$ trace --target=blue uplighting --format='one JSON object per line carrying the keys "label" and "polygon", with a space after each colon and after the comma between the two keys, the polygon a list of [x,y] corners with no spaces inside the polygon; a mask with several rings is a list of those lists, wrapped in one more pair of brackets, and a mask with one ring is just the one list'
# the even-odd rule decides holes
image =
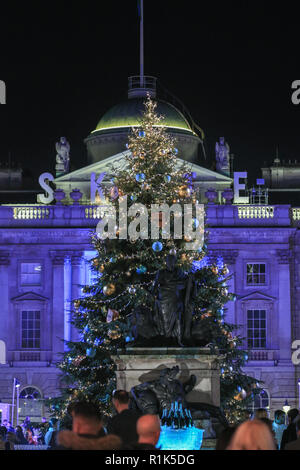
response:
{"label": "blue uplighting", "polygon": [[173,429],[169,427],[163,426],[161,429],[160,437],[156,447],[161,450],[200,450],[202,445],[204,430],[193,427],[188,428],[184,429]]}

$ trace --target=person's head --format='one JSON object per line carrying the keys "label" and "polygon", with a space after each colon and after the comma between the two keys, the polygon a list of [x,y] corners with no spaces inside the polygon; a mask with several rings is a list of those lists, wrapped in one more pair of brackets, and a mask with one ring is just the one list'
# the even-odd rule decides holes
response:
{"label": "person's head", "polygon": [[137,422],[137,426],[136,426],[138,437],[139,435],[138,441],[139,443],[156,445],[159,439],[160,433],[160,420],[158,415],[153,415],[147,414],[149,415],[144,415],[139,418]]}
{"label": "person's head", "polygon": [[299,420],[298,418],[295,422],[296,430],[298,437],[300,437],[300,417],[299,415]]}
{"label": "person's head", "polygon": [[280,425],[285,424],[285,413],[281,410],[276,410],[274,414],[274,420],[276,424]]}
{"label": "person's head", "polygon": [[44,417],[42,417],[42,423],[46,423],[47,421],[48,420]]}
{"label": "person's head", "polygon": [[293,422],[297,417],[299,413],[298,409],[292,409],[290,410],[289,410],[287,414],[288,418],[288,420],[289,424],[293,423]]}
{"label": "person's head", "polygon": [[73,420],[72,427],[73,432],[77,434],[83,434],[98,435],[102,427],[102,417],[99,411],[93,403],[79,402],[72,406],[72,410],[71,412]]}
{"label": "person's head", "polygon": [[23,435],[23,432],[21,426],[17,425],[19,426],[16,426],[15,431],[16,429],[16,433],[22,433]]}
{"label": "person's head", "polygon": [[4,419],[2,425],[6,427],[7,427],[8,422],[7,419]]}
{"label": "person's head", "polygon": [[232,437],[236,430],[236,427],[232,426],[228,427],[223,430],[218,438],[216,446],[216,450],[226,450],[229,444]]}
{"label": "person's head", "polygon": [[260,408],[255,411],[254,419],[257,419],[268,418],[268,413],[266,409],[262,408]]}
{"label": "person's head", "polygon": [[253,421],[249,420],[239,426],[235,432],[231,440],[227,450],[276,450],[274,439],[268,425],[261,420],[254,419]]}
{"label": "person's head", "polygon": [[116,390],[113,395],[112,402],[118,414],[124,410],[129,408],[130,398],[129,394],[127,391],[123,390]]}

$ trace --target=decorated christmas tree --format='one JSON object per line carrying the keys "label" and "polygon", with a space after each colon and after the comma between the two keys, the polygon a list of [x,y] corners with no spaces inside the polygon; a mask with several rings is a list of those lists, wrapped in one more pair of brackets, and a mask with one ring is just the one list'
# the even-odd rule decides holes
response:
{"label": "decorated christmas tree", "polygon": [[[93,270],[97,273],[97,281],[92,285],[83,287],[83,297],[74,302],[73,323],[82,336],[79,342],[68,342],[68,350],[59,366],[62,372],[62,396],[52,402],[52,409],[59,418],[65,415],[69,404],[78,400],[93,401],[106,414],[111,413],[111,398],[115,385],[115,367],[112,357],[119,348],[138,344],[139,338],[150,345],[158,338],[161,346],[173,344],[179,346],[209,346],[214,354],[218,355],[221,371],[221,406],[231,421],[238,419],[249,405],[258,389],[255,380],[243,373],[242,368],[247,360],[247,353],[241,349],[242,339],[232,333],[238,328],[225,322],[226,303],[236,300],[234,294],[228,292],[227,285],[231,273],[221,259],[211,264],[205,241],[193,240],[193,230],[207,238],[195,208],[198,203],[197,189],[194,183],[195,176],[187,164],[178,158],[176,143],[163,126],[163,117],[156,114],[156,103],[148,97],[139,127],[133,128],[127,144],[128,152],[124,152],[124,168],[116,170],[111,182],[101,185],[107,207],[106,216],[97,228],[91,241],[98,255],[91,261]],[[188,327],[181,329],[179,316],[177,329],[159,328],[160,318],[149,326],[147,322],[155,310],[157,295],[156,289],[158,272],[164,272],[168,259],[175,263],[177,272],[182,274],[182,279],[190,279],[190,315]],[[183,214],[187,206],[189,212],[188,229],[179,237],[176,210]],[[177,205],[169,225],[158,208],[164,204],[170,207]]]}

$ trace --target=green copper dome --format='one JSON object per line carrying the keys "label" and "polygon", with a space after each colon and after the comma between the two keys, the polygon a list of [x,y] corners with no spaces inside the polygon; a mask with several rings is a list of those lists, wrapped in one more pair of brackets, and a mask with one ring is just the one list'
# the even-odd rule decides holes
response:
{"label": "green copper dome", "polygon": [[[114,106],[106,112],[98,123],[93,133],[99,133],[106,130],[117,130],[125,127],[139,126],[139,123],[141,116],[145,109],[144,102],[146,98],[132,98]],[[162,100],[157,100],[157,106],[156,110],[158,114],[164,116],[164,119],[161,124],[168,127],[178,129],[193,134],[191,127],[187,120],[179,110],[173,105]]]}

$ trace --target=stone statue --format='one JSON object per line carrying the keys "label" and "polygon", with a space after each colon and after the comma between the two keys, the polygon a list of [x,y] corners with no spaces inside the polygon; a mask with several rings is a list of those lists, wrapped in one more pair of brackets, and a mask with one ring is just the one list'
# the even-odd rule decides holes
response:
{"label": "stone statue", "polygon": [[220,137],[220,143],[217,142],[215,147],[216,153],[216,170],[219,172],[225,173],[229,175],[230,171],[230,149],[229,145],[225,142],[225,138],[224,137]]}
{"label": "stone statue", "polygon": [[192,305],[192,301],[195,295],[195,285],[192,274],[185,274],[181,269],[176,267],[176,255],[168,254],[166,262],[166,269],[158,270],[151,292],[155,299],[153,316],[157,331],[159,336],[166,338],[176,338],[178,345],[182,347],[185,344],[191,343]]}
{"label": "stone statue", "polygon": [[196,381],[196,377],[192,374],[187,382],[183,383],[176,378],[179,372],[179,366],[174,366],[176,367],[161,369],[159,379],[143,383],[132,388],[130,392],[134,405],[145,414],[162,414],[162,410],[165,408],[170,408],[172,403],[176,401],[182,404],[183,408],[187,408],[186,395],[194,388]]}
{"label": "stone statue", "polygon": [[157,414],[161,416],[164,408],[170,409],[172,403],[176,402],[182,403],[182,407],[190,409],[195,425],[198,421],[201,429],[206,422],[206,428],[213,427],[212,434],[221,432],[224,428],[228,427],[228,423],[222,409],[208,403],[198,402],[189,402],[186,397],[188,393],[194,389],[196,382],[196,376],[192,374],[186,382],[182,382],[176,378],[179,372],[179,366],[162,369],[158,379],[140,384],[131,388],[130,393],[131,399],[130,404],[131,408],[140,410],[144,414]]}
{"label": "stone statue", "polygon": [[59,142],[56,143],[56,153],[57,151],[56,160],[56,171],[62,173],[67,173],[69,170],[70,156],[69,158],[70,149],[70,145],[66,138],[65,137],[61,137]]}

